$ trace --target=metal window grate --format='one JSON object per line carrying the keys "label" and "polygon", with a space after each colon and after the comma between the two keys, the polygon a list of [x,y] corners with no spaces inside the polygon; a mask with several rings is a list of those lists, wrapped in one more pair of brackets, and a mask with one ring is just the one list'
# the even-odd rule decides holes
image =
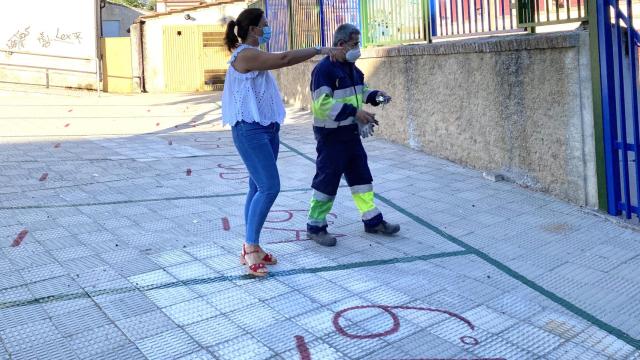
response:
{"label": "metal window grate", "polygon": [[224,32],[204,32],[203,31],[202,36],[203,47],[223,47],[224,45]]}
{"label": "metal window grate", "polygon": [[217,89],[224,85],[225,76],[227,71],[223,69],[205,69],[203,75],[205,85],[212,86]]}

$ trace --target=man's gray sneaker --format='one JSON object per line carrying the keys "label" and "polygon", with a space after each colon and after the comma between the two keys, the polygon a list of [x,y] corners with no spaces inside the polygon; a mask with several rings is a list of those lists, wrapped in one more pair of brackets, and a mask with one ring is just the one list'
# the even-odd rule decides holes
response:
{"label": "man's gray sneaker", "polygon": [[308,238],[314,241],[318,244],[322,246],[324,246],[331,247],[336,245],[337,241],[335,237],[327,232],[328,231],[323,231],[319,233],[314,233],[308,232]]}
{"label": "man's gray sneaker", "polygon": [[400,231],[400,225],[398,224],[391,224],[383,220],[378,226],[374,227],[366,227],[365,225],[365,232],[377,234],[378,233],[386,235],[392,235]]}

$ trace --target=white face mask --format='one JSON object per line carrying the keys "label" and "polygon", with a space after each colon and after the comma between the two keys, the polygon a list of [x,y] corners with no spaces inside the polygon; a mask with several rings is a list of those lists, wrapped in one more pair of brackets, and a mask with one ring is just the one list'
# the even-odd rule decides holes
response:
{"label": "white face mask", "polygon": [[361,56],[361,52],[359,47],[349,50],[346,54],[346,60],[349,62],[355,63],[360,57]]}

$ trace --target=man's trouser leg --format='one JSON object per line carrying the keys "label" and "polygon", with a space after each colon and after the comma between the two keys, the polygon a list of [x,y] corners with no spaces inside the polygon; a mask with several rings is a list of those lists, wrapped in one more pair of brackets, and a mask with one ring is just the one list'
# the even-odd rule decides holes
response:
{"label": "man's trouser leg", "polygon": [[310,205],[310,208],[308,216],[307,231],[311,233],[317,234],[327,230],[327,216],[331,210],[337,191],[344,168],[346,156],[343,142],[332,142],[328,145],[326,141],[319,139],[317,145],[316,172],[312,184],[314,190]]}
{"label": "man's trouser leg", "polygon": [[382,223],[383,217],[380,211],[376,206],[374,200],[374,195],[372,183],[372,176],[368,165],[366,152],[359,137],[357,141],[349,143],[348,155],[349,153],[348,161],[345,167],[345,177],[350,188],[354,202],[360,213],[363,223],[366,228],[372,228],[377,226]]}

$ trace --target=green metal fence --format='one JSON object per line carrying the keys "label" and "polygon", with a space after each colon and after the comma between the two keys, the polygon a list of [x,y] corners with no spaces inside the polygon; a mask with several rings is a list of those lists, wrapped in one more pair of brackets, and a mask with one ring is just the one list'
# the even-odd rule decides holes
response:
{"label": "green metal fence", "polygon": [[381,45],[425,41],[429,41],[428,20],[428,2],[421,0],[370,0],[361,2],[362,30],[363,45]]}
{"label": "green metal fence", "polygon": [[567,23],[583,22],[588,20],[589,0],[518,0],[518,27],[525,28],[529,28],[548,25],[555,25]]}
{"label": "green metal fence", "polygon": [[263,8],[278,39],[269,44],[270,51],[277,51],[322,45],[331,45],[333,31],[341,23],[348,22],[359,26],[362,32],[362,42],[364,46],[374,46],[420,42],[430,42],[432,38],[459,37],[520,31],[546,25],[587,21],[590,0],[257,0],[248,6]]}
{"label": "green metal fence", "polygon": [[291,36],[291,46],[294,48],[300,48],[311,47],[321,45],[322,41],[321,32],[320,7],[318,0],[294,0],[290,2]]}
{"label": "green metal fence", "polygon": [[264,9],[266,8],[266,4],[265,0],[256,0],[248,5],[249,8],[259,8]]}

